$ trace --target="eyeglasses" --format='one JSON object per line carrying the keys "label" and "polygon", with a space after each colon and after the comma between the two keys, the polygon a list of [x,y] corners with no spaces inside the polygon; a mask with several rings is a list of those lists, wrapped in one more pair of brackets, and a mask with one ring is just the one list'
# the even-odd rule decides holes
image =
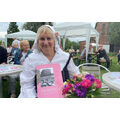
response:
{"label": "eyeglasses", "polygon": [[25,44],[27,45],[22,45],[25,46],[29,46],[29,44]]}

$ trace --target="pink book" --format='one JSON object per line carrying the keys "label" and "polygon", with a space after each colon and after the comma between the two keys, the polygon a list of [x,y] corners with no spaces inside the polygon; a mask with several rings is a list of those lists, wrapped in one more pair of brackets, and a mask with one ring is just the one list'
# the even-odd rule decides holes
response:
{"label": "pink book", "polygon": [[45,64],[43,65],[39,65],[36,67],[37,71],[37,97],[40,98],[63,98],[64,96],[62,94],[63,85],[63,81],[61,71],[60,64]]}

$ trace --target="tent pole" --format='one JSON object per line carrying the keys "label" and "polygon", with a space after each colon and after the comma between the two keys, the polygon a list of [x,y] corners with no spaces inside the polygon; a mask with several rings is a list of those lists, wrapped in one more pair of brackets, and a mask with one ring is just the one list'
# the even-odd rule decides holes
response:
{"label": "tent pole", "polygon": [[91,29],[89,24],[87,39],[86,42],[86,62],[87,64],[87,60],[89,48],[90,38],[90,33]]}
{"label": "tent pole", "polygon": [[96,52],[98,48],[99,36],[98,34],[96,37]]}
{"label": "tent pole", "polygon": [[7,35],[5,35],[5,48],[7,48]]}
{"label": "tent pole", "polygon": [[66,36],[64,36],[63,39],[63,48],[65,51],[65,48]]}
{"label": "tent pole", "polygon": [[65,47],[66,37],[66,31],[63,37],[63,48],[65,51]]}

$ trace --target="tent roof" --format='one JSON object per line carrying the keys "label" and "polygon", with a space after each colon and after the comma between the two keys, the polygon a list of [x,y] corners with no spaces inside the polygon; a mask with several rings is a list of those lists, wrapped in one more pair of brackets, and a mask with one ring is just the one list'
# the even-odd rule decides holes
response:
{"label": "tent roof", "polygon": [[1,37],[0,36],[0,40],[5,40],[5,38]]}
{"label": "tent roof", "polygon": [[55,30],[62,36],[66,35],[66,37],[86,37],[88,34],[88,30],[90,30],[90,37],[95,37],[99,35],[99,33],[92,27],[90,23],[78,22],[63,22],[65,23],[58,24],[54,26]]}
{"label": "tent roof", "polygon": [[6,37],[9,38],[13,38],[24,39],[31,40],[35,40],[36,36],[36,33],[32,31],[28,30],[24,30],[22,31],[10,34],[7,34]]}
{"label": "tent roof", "polygon": [[[62,36],[64,38],[63,41],[64,39],[63,44],[63,48],[65,48],[65,37],[71,38],[74,37],[72,38],[81,37],[86,37],[85,42],[86,40],[86,61],[87,63],[88,49],[89,49],[90,37],[96,37],[96,44],[97,42],[96,46],[98,45],[99,35],[99,33],[92,27],[90,23],[78,22],[65,22],[60,24],[54,25],[54,28],[57,33],[58,31],[61,37]],[[97,47],[96,48],[97,50]]]}

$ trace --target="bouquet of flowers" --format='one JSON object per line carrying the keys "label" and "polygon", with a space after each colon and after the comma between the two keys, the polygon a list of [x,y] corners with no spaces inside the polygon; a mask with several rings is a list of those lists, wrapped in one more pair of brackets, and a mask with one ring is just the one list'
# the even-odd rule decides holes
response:
{"label": "bouquet of flowers", "polygon": [[89,74],[77,74],[79,75],[74,75],[72,79],[71,77],[71,79],[66,81],[64,84],[65,84],[62,92],[65,97],[72,98],[77,98],[75,97],[80,98],[92,98],[98,96],[96,95],[100,95],[100,93],[102,85],[100,80],[95,78],[93,75]]}

